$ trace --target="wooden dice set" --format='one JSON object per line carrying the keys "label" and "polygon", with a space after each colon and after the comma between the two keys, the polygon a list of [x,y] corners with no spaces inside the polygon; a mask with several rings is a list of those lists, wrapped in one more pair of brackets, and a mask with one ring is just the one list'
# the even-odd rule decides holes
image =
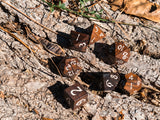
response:
{"label": "wooden dice set", "polygon": [[[71,41],[71,47],[69,48],[82,52],[86,52],[87,47],[92,44],[93,44],[98,41],[102,39],[106,36],[104,32],[95,24],[94,23],[92,30],[91,35],[86,34],[74,31],[71,31],[71,39],[70,43]],[[115,44],[109,47],[103,51],[105,54],[107,62],[108,60],[111,64],[115,64],[120,65],[128,61],[128,60],[130,56],[130,49],[122,42],[115,42]]]}
{"label": "wooden dice set", "polygon": [[[100,82],[96,82],[98,85],[100,89],[98,90],[105,92],[115,90],[115,88],[118,86],[116,85],[124,86],[120,89],[130,94],[131,95],[135,93],[140,90],[142,86],[142,82],[139,76],[135,74],[131,73],[125,75],[125,79],[121,79],[121,81],[120,82],[120,77],[118,73],[108,72],[101,74],[101,78],[102,79],[98,80]],[[81,85],[77,82],[75,84],[69,87],[64,90],[64,94],[65,98],[69,105],[73,110],[85,104],[87,101],[88,94],[87,93]],[[95,81],[97,81],[95,78],[94,82]],[[121,84],[121,83],[125,83],[122,85]]]}
{"label": "wooden dice set", "polygon": [[96,42],[102,39],[106,36],[104,32],[95,24],[94,23],[91,35],[86,34],[74,31],[71,31],[71,47],[69,48],[82,52],[86,52],[86,50],[87,46],[88,46],[95,43]]}
{"label": "wooden dice set", "polygon": [[103,73],[102,78],[99,82],[100,83],[96,83],[99,85],[100,90],[103,90],[104,92],[107,91],[115,90],[116,87],[120,88],[120,90],[131,95],[135,93],[141,89],[142,87],[142,82],[141,78],[137,75],[133,73],[126,74],[123,79],[121,76],[121,79],[118,73],[106,72],[108,73]]}
{"label": "wooden dice set", "polygon": [[[120,81],[125,81],[123,86],[123,90],[127,91],[128,93],[133,94],[137,91],[141,89],[141,84],[142,86],[141,80],[138,76],[132,73],[126,74],[125,76],[125,80],[120,80],[120,76],[118,73],[106,72],[100,75],[100,79],[96,83],[101,91],[105,91],[103,92],[114,90],[119,85]],[[87,47],[88,46],[92,44],[105,37],[105,35],[100,28],[96,25],[94,25],[92,31],[91,35],[73,31],[71,31],[71,48],[78,51],[85,52]],[[64,90],[64,94],[65,98],[68,103],[68,104],[73,110],[83,105],[87,102],[87,99],[88,95],[84,88],[77,82],[75,84],[69,87]],[[127,62],[130,56],[130,52],[129,48],[127,48],[123,42],[117,42],[111,47],[107,48],[107,51],[103,52],[112,60],[113,60],[115,64],[119,65],[124,63]],[[74,80],[75,77],[78,76],[82,69],[79,62],[78,58],[74,57],[64,57],[59,64],[60,71],[62,75],[70,78]],[[96,81],[97,77],[95,80]]]}

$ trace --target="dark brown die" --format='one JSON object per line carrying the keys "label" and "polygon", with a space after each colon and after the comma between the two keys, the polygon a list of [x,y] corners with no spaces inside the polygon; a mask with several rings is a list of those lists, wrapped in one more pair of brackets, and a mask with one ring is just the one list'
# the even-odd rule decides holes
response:
{"label": "dark brown die", "polygon": [[82,33],[74,31],[71,31],[71,41],[72,47],[70,48],[78,51],[85,52],[87,47],[89,43],[89,35]]}
{"label": "dark brown die", "polygon": [[120,77],[118,73],[114,73],[106,72],[107,73],[103,73],[103,76],[101,81],[99,85],[100,89],[106,91],[110,90],[114,90],[120,80]]}
{"label": "dark brown die", "polygon": [[88,95],[87,93],[82,86],[77,82],[75,84],[69,87],[64,90],[64,96],[69,105],[73,110],[83,105],[87,102],[88,98],[87,99]]}
{"label": "dark brown die", "polygon": [[70,57],[72,58],[65,58],[60,62],[59,67],[61,72],[64,76],[69,77],[73,79],[81,72],[81,69],[80,64],[78,58],[74,57]]}
{"label": "dark brown die", "polygon": [[124,88],[127,92],[131,93],[129,94],[131,95],[140,90],[142,86],[142,80],[141,79],[138,75],[131,73],[125,75],[126,82],[124,86]]}
{"label": "dark brown die", "polygon": [[95,24],[94,24],[92,32],[90,39],[89,45],[90,43],[90,45],[102,39],[106,36],[104,32]]}
{"label": "dark brown die", "polygon": [[115,42],[117,43],[113,44],[109,47],[107,49],[106,53],[108,57],[106,59],[107,62],[111,64],[115,64],[119,65],[123,64],[128,61],[128,60],[130,56],[130,49],[127,47],[126,46],[123,42]]}

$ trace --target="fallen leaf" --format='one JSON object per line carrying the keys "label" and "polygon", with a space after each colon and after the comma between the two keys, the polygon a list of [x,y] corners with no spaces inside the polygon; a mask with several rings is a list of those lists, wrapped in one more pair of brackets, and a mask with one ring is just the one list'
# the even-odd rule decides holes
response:
{"label": "fallen leaf", "polygon": [[112,10],[116,11],[117,10],[119,9],[123,11],[127,14],[134,15],[136,16],[145,18],[155,22],[160,22],[160,5],[153,3],[147,0],[110,0],[110,4],[112,8]]}

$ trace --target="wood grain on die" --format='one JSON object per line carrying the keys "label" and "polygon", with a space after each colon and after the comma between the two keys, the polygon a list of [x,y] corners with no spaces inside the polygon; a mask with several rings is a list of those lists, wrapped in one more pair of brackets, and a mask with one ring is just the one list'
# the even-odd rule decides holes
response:
{"label": "wood grain on die", "polygon": [[115,63],[119,65],[120,65],[128,61],[128,60],[130,56],[130,49],[127,47],[126,46],[123,42],[116,42],[115,45],[115,58],[116,56]]}
{"label": "wood grain on die", "polygon": [[72,43],[71,49],[77,50],[78,51],[85,52],[87,47],[89,43],[89,35],[87,34],[82,33],[74,31],[71,31],[71,45]]}
{"label": "wood grain on die", "polygon": [[75,84],[65,89],[64,94],[65,97],[68,103],[73,110],[81,106],[86,103],[88,98],[87,99],[88,95],[88,94],[81,85],[77,82]]}
{"label": "wood grain on die", "polygon": [[92,33],[90,39],[89,45],[90,43],[90,45],[102,39],[106,36],[104,32],[95,24],[94,23]]}
{"label": "wood grain on die", "polygon": [[116,60],[120,59],[121,60],[125,62],[127,62],[130,56],[130,50],[128,49],[126,49],[120,53],[116,55]]}
{"label": "wood grain on die", "polygon": [[80,64],[78,58],[74,57],[69,57],[71,58],[65,58],[59,63],[59,67],[61,72],[64,76],[69,77],[72,79],[74,79],[78,74],[79,76],[79,72],[80,73],[82,69],[81,70]]}
{"label": "wood grain on die", "polygon": [[130,95],[133,94],[141,89],[142,85],[142,81],[140,77],[138,75],[131,73],[125,75],[126,82],[124,88],[124,89],[130,93]]}
{"label": "wood grain on die", "polygon": [[116,87],[117,87],[119,80],[120,82],[120,77],[118,73],[106,72],[107,73],[103,73],[102,82],[101,81],[100,85],[103,91],[104,89],[104,91],[107,90],[114,90],[115,88]]}
{"label": "wood grain on die", "polygon": [[126,45],[122,42],[115,42],[115,55],[117,55],[122,52],[126,49],[127,49]]}

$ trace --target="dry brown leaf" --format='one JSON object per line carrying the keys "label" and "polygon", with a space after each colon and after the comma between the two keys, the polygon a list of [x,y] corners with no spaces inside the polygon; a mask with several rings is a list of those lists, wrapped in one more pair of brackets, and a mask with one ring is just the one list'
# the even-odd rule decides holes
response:
{"label": "dry brown leaf", "polygon": [[112,8],[112,10],[115,10],[113,11],[120,9],[122,10],[127,14],[135,15],[136,16],[145,18],[151,20],[155,22],[160,22],[160,5],[158,5],[154,3],[150,2],[147,0],[110,0],[111,4],[110,4]]}

